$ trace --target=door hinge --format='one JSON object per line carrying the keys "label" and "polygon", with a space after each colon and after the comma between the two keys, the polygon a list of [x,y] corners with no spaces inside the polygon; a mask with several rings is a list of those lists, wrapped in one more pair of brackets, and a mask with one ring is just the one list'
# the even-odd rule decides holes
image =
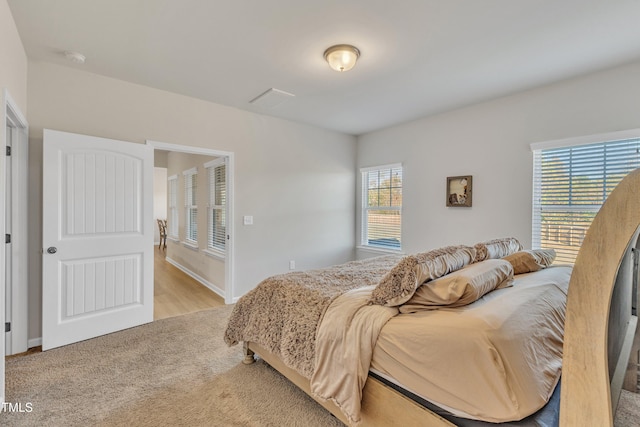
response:
{"label": "door hinge", "polygon": [[11,323],[9,322],[5,322],[5,333],[11,331]]}
{"label": "door hinge", "polygon": [[11,243],[11,234],[5,234],[5,243],[7,244]]}
{"label": "door hinge", "polygon": [[6,156],[11,156],[12,151],[11,146],[6,146]]}

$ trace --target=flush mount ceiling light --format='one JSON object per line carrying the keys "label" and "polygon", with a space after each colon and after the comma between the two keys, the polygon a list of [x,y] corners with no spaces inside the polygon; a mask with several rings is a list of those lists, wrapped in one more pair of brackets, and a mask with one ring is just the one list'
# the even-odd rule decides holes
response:
{"label": "flush mount ceiling light", "polygon": [[85,63],[86,57],[80,53],[79,52],[69,51],[65,51],[64,54],[65,58],[70,61],[79,64],[83,64]]}
{"label": "flush mount ceiling light", "polygon": [[341,44],[332,46],[325,50],[324,55],[325,60],[326,60],[331,68],[340,72],[347,71],[354,67],[360,55],[360,51],[354,46],[345,44]]}

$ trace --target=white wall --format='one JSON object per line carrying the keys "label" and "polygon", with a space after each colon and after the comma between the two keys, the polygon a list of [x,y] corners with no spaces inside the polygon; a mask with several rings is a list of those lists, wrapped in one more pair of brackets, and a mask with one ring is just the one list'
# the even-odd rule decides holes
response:
{"label": "white wall", "polygon": [[[167,219],[167,168],[159,167],[154,167],[154,187],[153,206],[154,220],[161,219]],[[158,244],[160,239],[159,228],[154,223],[154,243]]]}
{"label": "white wall", "polygon": [[[506,236],[515,236],[528,248],[531,244],[532,155],[529,143],[636,128],[640,128],[640,62],[620,67],[419,120],[358,137],[357,163],[359,167],[400,162],[404,165],[403,212],[403,249],[409,253],[451,244],[472,244],[482,240]],[[473,175],[473,208],[445,207],[445,188],[446,176]],[[358,257],[369,256],[360,251]]]}
{"label": "white wall", "polygon": [[[287,271],[290,260],[295,260],[298,269],[316,268],[350,260],[354,257],[355,173],[355,137],[240,110],[48,63],[28,62],[30,142],[33,152],[31,166],[38,172],[42,164],[42,129],[46,128],[141,143],[149,140],[235,152],[235,247],[235,282],[234,297],[244,294],[267,276]],[[40,336],[40,314],[35,305],[30,313],[30,338]],[[31,289],[39,293],[40,258],[33,258]],[[35,198],[41,197],[41,178],[36,177],[29,183]],[[254,215],[254,226],[242,226],[242,215]],[[40,230],[41,218],[36,218],[30,223],[33,229]],[[36,211],[41,213],[41,206],[35,206]]]}
{"label": "white wall", "polygon": [[0,90],[7,88],[11,96],[21,111],[23,115],[27,116],[27,58],[8,4],[5,0],[0,0]]}

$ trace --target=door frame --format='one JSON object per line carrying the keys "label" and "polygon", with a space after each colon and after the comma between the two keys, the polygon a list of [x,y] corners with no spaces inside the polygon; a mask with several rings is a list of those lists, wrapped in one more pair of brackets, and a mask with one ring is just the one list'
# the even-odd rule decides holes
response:
{"label": "door frame", "polygon": [[146,144],[154,148],[154,150],[160,150],[216,157],[226,157],[227,161],[226,167],[227,177],[227,198],[226,202],[227,234],[228,238],[225,247],[225,275],[224,296],[225,304],[230,304],[234,303],[233,299],[234,279],[235,275],[234,260],[234,218],[233,214],[234,194],[234,153],[227,151],[162,142],[151,140],[146,140]]}
{"label": "door frame", "polygon": [[[10,314],[11,328],[3,354],[10,355],[25,352],[28,348],[28,292],[29,276],[28,260],[29,256],[28,245],[28,155],[29,148],[28,137],[29,126],[26,119],[5,87],[2,93],[3,117],[0,117],[0,132],[5,146],[9,144],[6,140],[7,130],[7,123],[11,123],[12,132],[11,151],[11,182],[12,202],[10,207],[11,211],[11,232],[12,236],[11,251],[11,265],[9,269],[11,273],[10,301],[5,301],[2,305],[0,319],[6,319],[6,315]],[[0,203],[0,229],[5,230],[6,195],[4,191]],[[0,269],[4,271],[4,265],[6,257],[5,244],[0,250]],[[0,170],[6,170],[7,162],[7,157],[3,155],[0,160]],[[6,294],[5,282],[3,279],[0,291],[3,302]],[[5,188],[5,173],[1,178],[1,188]],[[10,313],[4,313],[5,305],[10,307]],[[3,230],[0,235],[5,234]]]}
{"label": "door frame", "polygon": [[[0,140],[6,148],[8,144],[7,137],[7,124],[11,122],[12,134],[12,173],[11,177],[12,185],[12,192],[15,196],[11,207],[12,233],[20,238],[15,240],[18,244],[12,245],[11,251],[12,257],[11,266],[11,301],[6,301],[6,279],[4,275],[6,270],[6,244],[0,244],[0,270],[3,274],[0,280],[0,318],[4,323],[6,319],[6,306],[10,306],[12,317],[12,331],[8,339],[6,334],[0,340],[0,353],[3,358],[0,368],[0,403],[5,403],[5,367],[4,358],[8,345],[12,353],[27,351],[28,327],[28,263],[27,209],[28,195],[27,188],[28,174],[27,170],[28,162],[28,124],[25,117],[20,110],[6,88],[3,88],[1,95]],[[0,152],[0,235],[5,234],[6,230],[6,177],[7,156]]]}

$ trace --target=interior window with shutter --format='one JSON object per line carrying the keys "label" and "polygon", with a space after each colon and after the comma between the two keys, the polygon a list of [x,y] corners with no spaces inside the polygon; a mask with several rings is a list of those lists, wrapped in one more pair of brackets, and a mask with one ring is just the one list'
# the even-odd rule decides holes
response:
{"label": "interior window with shutter", "polygon": [[167,227],[168,228],[167,232],[167,236],[178,240],[178,210],[177,201],[178,179],[178,175],[174,175],[168,178],[168,205],[169,217]]}
{"label": "interior window with shutter", "polygon": [[402,199],[402,166],[397,164],[361,169],[362,177],[362,198],[363,202],[362,213],[361,245],[374,248],[393,250],[401,250],[401,221]]}
{"label": "interior window with shutter", "polygon": [[196,246],[198,242],[197,218],[197,200],[196,196],[197,190],[197,168],[193,168],[183,172],[185,184],[185,196],[184,198],[186,215],[185,220],[185,241]]}
{"label": "interior window with shutter", "polygon": [[609,194],[624,177],[634,169],[640,167],[640,137],[592,143],[535,149],[536,144],[532,145],[534,156],[532,243],[533,248],[552,248],[557,251],[556,263],[574,263],[576,257],[586,233],[593,219]]}
{"label": "interior window with shutter", "polygon": [[208,226],[207,249],[219,256],[224,256],[225,252],[226,236],[226,199],[227,195],[226,180],[226,169],[225,158],[219,158],[205,164],[208,174],[209,198],[207,209],[208,211]]}

